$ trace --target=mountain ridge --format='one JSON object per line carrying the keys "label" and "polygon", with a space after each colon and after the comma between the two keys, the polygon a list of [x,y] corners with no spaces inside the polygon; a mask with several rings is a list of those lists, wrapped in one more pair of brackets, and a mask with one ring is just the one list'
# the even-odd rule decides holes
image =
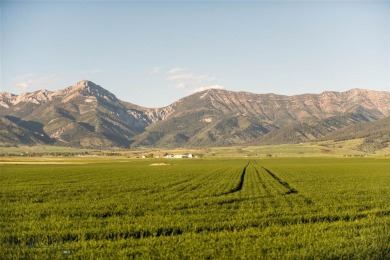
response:
{"label": "mountain ridge", "polygon": [[[316,140],[345,127],[363,122],[375,121],[390,115],[390,92],[355,88],[344,92],[326,91],[319,94],[281,95],[272,93],[264,94],[256,94],[244,91],[236,92],[218,89],[210,89],[184,97],[167,106],[159,108],[147,108],[118,99],[115,95],[102,87],[88,80],[83,80],[72,86],[56,91],[43,90],[17,95],[0,91],[0,125],[9,132],[9,136],[13,136],[11,122],[20,135],[23,131],[27,135],[32,132],[24,125],[18,125],[18,122],[34,122],[43,126],[40,132],[34,131],[46,138],[26,138],[32,143],[50,142],[54,144],[81,147],[124,147],[151,146],[170,147],[193,146],[217,146],[236,145],[253,143],[258,144],[311,141]],[[6,131],[2,130],[0,142],[9,142],[24,143],[16,138],[6,138]],[[7,117],[11,116],[15,120],[11,121]]]}

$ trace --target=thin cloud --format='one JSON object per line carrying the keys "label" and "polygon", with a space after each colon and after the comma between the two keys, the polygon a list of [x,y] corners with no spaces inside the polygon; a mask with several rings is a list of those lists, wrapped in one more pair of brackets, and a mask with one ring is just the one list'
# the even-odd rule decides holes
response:
{"label": "thin cloud", "polygon": [[29,86],[27,82],[18,82],[17,84],[16,82],[15,88],[19,89],[26,90]]}
{"label": "thin cloud", "polygon": [[169,76],[168,79],[171,80],[189,80],[206,81],[212,81],[216,79],[216,78],[211,76],[205,75],[186,74],[185,74],[174,74],[176,75]]}
{"label": "thin cloud", "polygon": [[226,89],[226,87],[218,84],[213,84],[215,85],[204,86],[198,87],[200,88],[195,89],[192,91],[190,92],[194,93],[204,91],[210,89]]}
{"label": "thin cloud", "polygon": [[176,68],[171,68],[173,69],[168,70],[168,74],[176,74],[180,72],[186,71],[187,69],[188,68],[178,67],[174,67]]}
{"label": "thin cloud", "polygon": [[178,82],[180,83],[176,84],[176,87],[179,88],[184,88],[188,86],[189,85],[183,82]]}
{"label": "thin cloud", "polygon": [[195,79],[196,77],[195,75],[191,74],[175,74],[177,75],[173,75],[167,78],[170,80],[181,80],[186,79],[184,80],[191,79]]}
{"label": "thin cloud", "polygon": [[45,76],[39,77],[35,77],[35,73],[30,73],[25,75],[18,77],[15,79],[16,83],[15,82],[14,88],[20,89],[22,90],[26,90],[30,88],[45,88],[53,86],[57,81],[57,77],[53,74]]}
{"label": "thin cloud", "polygon": [[175,83],[176,88],[181,89],[186,89],[187,92],[192,93],[201,91],[212,88],[219,89],[223,89],[226,87],[219,85],[216,77],[203,74],[199,74],[193,73],[186,68],[176,67],[171,69],[166,72],[167,75],[166,79]]}

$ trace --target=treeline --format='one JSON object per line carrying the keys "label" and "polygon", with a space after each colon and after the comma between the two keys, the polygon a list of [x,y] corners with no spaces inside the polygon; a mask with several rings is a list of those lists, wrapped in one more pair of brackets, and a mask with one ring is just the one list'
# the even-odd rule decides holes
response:
{"label": "treeline", "polygon": [[378,134],[374,134],[376,135],[366,137],[363,142],[359,147],[360,150],[368,152],[374,152],[377,150],[379,150],[388,147],[388,146],[390,143],[390,136],[385,134],[382,135]]}
{"label": "treeline", "polygon": [[86,155],[90,155],[90,152],[86,151],[82,152],[22,152],[4,153],[0,153],[0,157],[6,157],[10,156],[21,157],[42,157],[46,156],[61,157],[72,157]]}

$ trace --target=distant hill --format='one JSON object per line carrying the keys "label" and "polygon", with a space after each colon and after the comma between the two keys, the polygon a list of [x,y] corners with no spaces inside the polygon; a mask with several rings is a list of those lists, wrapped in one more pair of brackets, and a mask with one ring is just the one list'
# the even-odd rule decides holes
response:
{"label": "distant hill", "polygon": [[380,149],[390,146],[390,116],[375,121],[356,124],[349,126],[333,132],[327,135],[323,140],[332,140],[339,141],[353,139],[364,138],[364,142],[359,148],[364,151],[369,152],[373,152]]}
{"label": "distant hill", "polygon": [[387,123],[386,119],[390,114],[390,92],[356,89],[343,92],[324,92],[320,94],[306,94],[291,96],[271,94],[258,94],[212,89],[190,95],[162,108],[146,108],[120,100],[113,94],[92,82],[84,80],[72,86],[55,92],[44,90],[16,95],[4,92],[0,92],[0,142],[14,144],[52,144],[90,148],[154,146],[163,147],[190,147],[223,146],[246,144],[265,144],[296,143],[331,138],[352,138],[360,135],[359,126],[366,121],[381,125]]}

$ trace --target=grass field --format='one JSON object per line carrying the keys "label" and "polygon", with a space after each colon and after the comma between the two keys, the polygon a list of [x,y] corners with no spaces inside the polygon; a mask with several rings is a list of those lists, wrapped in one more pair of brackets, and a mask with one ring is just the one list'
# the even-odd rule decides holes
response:
{"label": "grass field", "polygon": [[140,160],[79,158],[49,161],[53,164],[46,164],[42,158],[39,164],[20,164],[20,158],[13,158],[0,166],[0,259],[34,258],[38,259],[69,258],[157,258],[174,259],[191,258],[310,258],[381,259],[390,258],[390,160],[385,158],[313,158],[215,159],[150,159]]}

